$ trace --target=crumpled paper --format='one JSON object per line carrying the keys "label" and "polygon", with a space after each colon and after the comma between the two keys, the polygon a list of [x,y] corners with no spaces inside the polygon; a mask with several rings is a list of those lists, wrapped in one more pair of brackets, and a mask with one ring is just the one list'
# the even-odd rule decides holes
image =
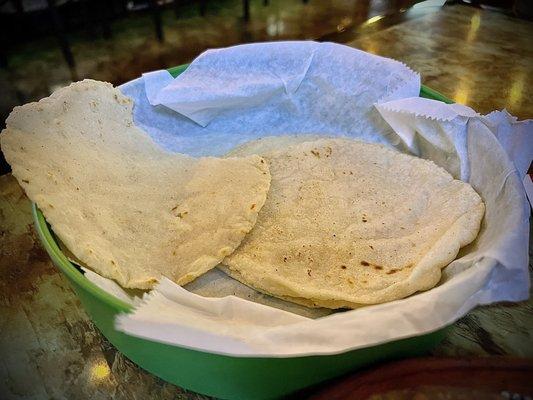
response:
{"label": "crumpled paper", "polygon": [[[436,288],[400,300],[334,314],[316,319],[307,318],[231,296],[207,299],[189,292],[166,279],[144,297],[133,313],[120,315],[116,320],[116,328],[131,335],[203,351],[246,357],[283,357],[338,353],[431,332],[450,324],[478,305],[501,301],[521,301],[529,296],[528,256],[529,208],[521,181],[532,144],[531,122],[518,123],[504,111],[481,116],[465,106],[451,105],[419,98],[407,98],[377,103],[374,110],[384,117],[373,133],[359,135],[357,130],[344,128],[359,121],[351,114],[323,115],[331,128],[338,121],[335,132],[371,142],[384,142],[421,157],[429,158],[472,185],[485,201],[486,213],[479,235],[475,242],[462,249],[456,260],[443,270],[442,279]],[[234,124],[218,125],[230,115],[237,116],[236,109],[215,115],[206,128],[166,107],[149,105],[142,78],[127,85],[122,89],[135,100],[135,119],[154,137],[161,139],[159,129],[166,124],[160,121],[162,111],[167,119],[177,121],[179,126],[185,120],[196,128],[188,132],[177,129],[170,132],[162,143],[171,148],[187,149],[196,154],[220,154],[227,150],[224,141],[233,143],[256,138],[255,129],[267,135],[264,118],[247,119],[247,130],[234,135]],[[216,124],[220,137],[200,138],[200,132]],[[367,89],[377,99],[387,98],[386,89],[379,92],[367,81]],[[391,131],[380,129],[385,120],[392,127]],[[349,76],[352,71],[345,70],[338,73]],[[251,112],[245,105],[242,115]],[[225,72],[218,68],[222,81]],[[151,118],[156,129],[148,124]],[[252,111],[260,116],[260,109]]]}
{"label": "crumpled paper", "polygon": [[175,79],[166,71],[157,71],[143,75],[143,79],[130,82],[122,87],[123,92],[136,100],[134,115],[136,124],[147,131],[157,143],[168,150],[198,156],[212,155],[221,156],[240,143],[264,136],[295,134],[326,134],[332,136],[345,135],[392,145],[396,144],[397,137],[372,105],[379,102],[417,96],[420,89],[420,76],[400,62],[366,53],[349,47],[331,43],[301,42],[275,42],[243,45],[222,49],[210,50],[202,54],[181,74]]}
{"label": "crumpled paper", "polygon": [[[216,298],[220,298],[228,296],[234,296],[255,303],[271,307],[308,318],[319,318],[333,313],[336,311],[324,308],[311,308],[274,297],[257,291],[230,277],[218,268],[214,268],[183,287],[187,291],[200,296]],[[140,304],[144,296],[150,292],[138,289],[125,289],[112,280],[101,276],[83,265],[81,261],[68,258],[71,262],[79,266],[87,279],[100,288],[108,293],[113,295],[131,306],[136,306]]]}
{"label": "crumpled paper", "polygon": [[501,111],[494,111],[485,116],[494,134],[511,159],[514,163],[521,178],[524,178],[527,172],[533,158],[533,120],[518,121],[517,118],[508,113],[506,109]]}

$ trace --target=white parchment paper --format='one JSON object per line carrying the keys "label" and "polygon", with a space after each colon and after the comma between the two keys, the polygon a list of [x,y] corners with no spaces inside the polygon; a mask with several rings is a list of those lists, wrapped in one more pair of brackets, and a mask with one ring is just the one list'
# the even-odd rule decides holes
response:
{"label": "white parchment paper", "polygon": [[[162,145],[171,150],[187,152],[194,155],[207,154],[220,155],[241,142],[269,134],[298,133],[317,133],[355,137],[365,141],[385,143],[421,157],[429,158],[472,185],[486,202],[486,213],[479,236],[474,243],[461,250],[457,259],[444,269],[441,281],[437,287],[404,299],[313,319],[232,296],[208,298],[194,294],[165,279],[140,302],[133,313],[119,316],[116,321],[117,329],[135,336],[200,350],[236,356],[260,356],[279,357],[337,353],[434,331],[455,321],[477,305],[507,300],[518,301],[526,299],[529,293],[528,257],[529,210],[520,176],[531,160],[533,131],[529,122],[519,123],[504,111],[482,116],[465,106],[453,105],[418,98],[418,76],[399,63],[331,44],[306,44],[252,45],[206,52],[179,78],[173,79],[165,72],[154,73],[126,85],[121,89],[135,100],[135,120]],[[294,53],[302,62],[297,64],[291,57]],[[317,90],[303,90],[309,83]],[[247,68],[239,66],[248,60]],[[307,99],[298,101],[300,94]]]}
{"label": "white parchment paper", "polygon": [[167,71],[157,71],[143,75],[143,79],[132,81],[122,87],[123,92],[136,100],[134,115],[136,124],[149,132],[156,142],[167,149],[196,156],[209,155],[221,156],[237,145],[258,137],[276,135],[318,133],[334,136],[343,135],[394,145],[399,140],[373,106],[374,103],[419,95],[420,76],[400,62],[376,56],[344,46],[330,43],[300,42],[277,42],[236,46],[224,49],[210,50],[201,55],[180,75],[174,80]]}

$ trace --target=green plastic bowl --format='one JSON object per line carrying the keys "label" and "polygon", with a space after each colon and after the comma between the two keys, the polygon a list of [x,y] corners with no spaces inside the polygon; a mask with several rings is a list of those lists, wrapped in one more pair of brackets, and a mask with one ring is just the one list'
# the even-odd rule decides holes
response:
{"label": "green plastic bowl", "polygon": [[[353,370],[382,360],[417,356],[426,353],[440,342],[445,336],[447,328],[424,335],[390,342],[376,346],[351,351],[336,355],[275,358],[234,357],[210,353],[169,345],[135,337],[116,331],[114,327],[115,315],[133,310],[130,305],[107,293],[92,283],[72,264],[61,250],[41,211],[33,203],[32,208],[35,226],[42,243],[55,265],[66,276],[89,316],[104,336],[123,354],[144,369],[171,383],[196,392],[225,399],[267,399],[278,398],[298,390],[341,375]],[[420,96],[450,103],[452,102],[439,93],[422,85]],[[173,76],[177,76],[186,69],[188,65],[182,65],[168,70]]]}

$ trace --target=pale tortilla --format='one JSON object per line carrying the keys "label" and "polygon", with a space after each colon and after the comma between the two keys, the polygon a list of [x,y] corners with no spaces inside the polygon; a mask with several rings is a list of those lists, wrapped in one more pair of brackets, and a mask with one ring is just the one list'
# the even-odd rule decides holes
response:
{"label": "pale tortilla", "polygon": [[103,276],[114,279],[124,287],[149,289],[164,275],[182,286],[216,266],[225,256],[231,254],[254,224],[268,192],[270,176],[267,164],[258,155],[242,158],[194,158],[181,154],[168,153],[155,145],[147,134],[134,125],[132,115],[133,102],[110,84],[86,80],[71,85],[38,102],[15,108],[7,120],[7,127],[0,136],[2,149],[17,179],[31,200],[37,203],[55,232],[77,258]]}
{"label": "pale tortilla", "polygon": [[[438,283],[442,269],[455,258],[460,248],[476,239],[484,212],[484,203],[468,183],[456,180],[447,172],[430,161],[406,155],[380,145],[364,143],[347,139],[325,139],[285,148],[286,138],[273,139],[282,143],[281,150],[263,154],[269,163],[272,179],[269,195],[255,226],[235,252],[224,260],[225,269],[232,277],[263,292],[302,304],[332,308],[354,308],[362,304],[380,303],[402,298],[419,291],[431,288]],[[233,151],[234,155],[245,155],[254,152],[255,145],[248,144],[243,151]]]}
{"label": "pale tortilla", "polygon": [[243,155],[256,155],[267,154],[275,150],[284,149],[297,144],[328,138],[327,136],[321,135],[304,134],[302,135],[292,135],[270,136],[260,138],[246,142],[241,145],[236,147],[227,153],[224,157],[240,157]]}

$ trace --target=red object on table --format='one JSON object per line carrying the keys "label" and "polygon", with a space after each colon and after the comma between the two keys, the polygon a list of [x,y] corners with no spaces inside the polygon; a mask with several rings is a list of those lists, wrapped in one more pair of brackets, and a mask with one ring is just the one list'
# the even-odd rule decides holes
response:
{"label": "red object on table", "polygon": [[[434,398],[436,391],[448,398],[463,398],[470,393],[476,394],[474,398],[511,398],[515,394],[520,395],[522,399],[526,396],[533,396],[533,360],[503,357],[458,359],[452,358],[421,358],[404,360],[390,363],[337,380],[310,396],[308,400],[362,400],[370,398],[381,398],[381,394],[388,398],[405,398],[401,394],[407,390],[411,393],[408,398],[419,398]],[[390,397],[392,393],[396,393],[398,397]]]}

